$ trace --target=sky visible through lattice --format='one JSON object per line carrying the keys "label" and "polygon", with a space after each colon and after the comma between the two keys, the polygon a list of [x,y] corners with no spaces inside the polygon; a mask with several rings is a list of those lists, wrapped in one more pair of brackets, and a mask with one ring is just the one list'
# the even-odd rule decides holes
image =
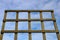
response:
{"label": "sky visible through lattice", "polygon": [[[60,1],[59,0],[34,0],[32,1],[32,0],[0,0],[0,31],[2,27],[2,21],[4,16],[4,10],[8,9],[7,10],[50,10],[51,9],[51,10],[54,10],[54,14],[57,22],[58,29],[60,30],[60,27],[59,26],[60,26],[60,11],[59,10],[60,10],[59,6],[60,7]],[[41,25],[40,25],[41,23],[39,21],[35,21],[35,22],[32,21],[31,23],[31,28],[32,30],[41,30]],[[26,21],[26,22],[20,22],[18,23],[18,30],[28,30],[28,22]],[[49,30],[53,30],[54,29],[55,31],[54,26],[52,21],[49,21],[47,22],[47,21],[44,22],[45,30],[48,30],[49,29]],[[15,22],[6,22],[6,25],[5,25],[5,30],[15,30]],[[43,40],[42,33],[32,33],[32,40]],[[3,37],[3,40],[7,40],[8,39],[8,40],[14,40],[14,33],[4,33],[4,37]],[[18,40],[28,40],[28,33],[18,33]],[[54,40],[57,40],[57,38],[55,33],[46,33],[47,40],[53,40],[54,39]],[[21,12],[21,13],[19,13],[19,19],[28,19],[28,13],[27,12]],[[11,12],[11,13],[10,12],[7,14],[7,19],[15,19],[16,18],[16,13],[15,12]],[[39,12],[31,12],[31,19],[35,19],[36,18],[37,19],[37,18],[40,19]],[[43,18],[51,18],[51,14],[47,12],[45,13],[43,12]],[[20,26],[19,24],[21,24]],[[38,26],[36,27],[36,26]],[[24,15],[24,16],[23,15]],[[47,24],[48,24],[48,25]],[[9,26],[8,25],[9,25]],[[8,27],[7,26],[8,26]],[[37,35],[36,35],[37,34]]]}

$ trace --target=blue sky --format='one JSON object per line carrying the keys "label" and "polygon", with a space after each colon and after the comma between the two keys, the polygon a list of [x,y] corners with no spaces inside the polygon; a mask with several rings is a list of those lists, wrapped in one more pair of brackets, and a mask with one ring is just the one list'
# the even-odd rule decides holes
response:
{"label": "blue sky", "polygon": [[[54,14],[57,22],[58,29],[60,30],[60,27],[59,26],[60,26],[60,0],[0,0],[0,31],[2,27],[2,21],[4,16],[4,10],[50,10],[51,9],[51,10],[54,10]],[[34,26],[36,24],[36,26],[39,25],[40,22],[36,22],[34,23],[34,22],[31,22],[32,25],[31,26],[33,26],[31,29],[38,29],[38,28],[34,28]],[[50,23],[49,22],[45,22],[46,24],[45,25],[48,26],[51,25],[50,28],[51,28],[51,31],[53,29],[54,26],[52,24],[53,24],[53,22]],[[35,16],[36,19],[38,15],[38,18],[39,18],[39,13],[36,14],[36,13],[33,12],[33,13],[31,13],[31,18],[34,18],[33,16]],[[10,14],[8,14],[9,16],[7,16],[7,18],[11,18],[12,17],[12,18],[15,18],[15,13],[14,13],[13,14],[11,13],[11,15]],[[32,37],[34,38],[32,40],[37,37],[36,36],[41,37],[39,35],[41,35],[38,33],[38,35],[36,35],[37,33],[34,34],[34,33],[32,33]],[[22,20],[23,18],[29,18],[27,17],[27,13],[24,14],[25,13],[21,14],[21,15],[26,15],[26,16],[23,16],[23,17],[22,16],[19,16],[20,19],[22,17]],[[49,18],[52,18],[49,16],[49,14],[47,15],[43,13],[44,16],[42,17],[45,18],[45,16]],[[28,23],[27,22],[24,22],[24,23],[23,22],[20,22],[21,25],[20,26],[22,25],[22,23],[23,23],[23,25],[25,25],[25,23],[26,23],[26,26],[29,26],[27,25]],[[50,36],[47,36],[47,40],[52,36],[53,34],[50,35]],[[6,36],[12,37],[10,33],[8,35],[5,35],[5,38]],[[15,26],[14,22],[13,24],[12,23],[8,25],[12,25],[13,26],[14,25]],[[49,27],[45,27],[46,29],[48,28],[49,29]],[[23,37],[25,34],[20,37]],[[52,40],[54,37],[52,37],[52,39],[49,39]],[[24,29],[27,29],[27,28],[24,28]],[[11,27],[9,26],[8,28]],[[12,29],[14,29],[14,27]],[[13,36],[14,34],[12,34]],[[6,25],[7,26],[8,24]],[[49,24],[49,25],[46,25]],[[22,26],[21,29],[22,29]],[[8,37],[7,38],[9,39]],[[54,39],[57,40],[57,39]],[[23,27],[25,27],[23,26]],[[40,39],[38,38],[38,39]],[[42,38],[41,39],[42,40]],[[20,14],[19,15],[20,15]],[[14,16],[14,17],[13,16]],[[37,23],[37,24],[36,23]],[[51,28],[52,27],[52,28]],[[7,29],[7,28],[6,28]],[[20,28],[19,28],[20,29]],[[20,35],[20,34],[19,34]],[[27,34],[26,34],[27,35]],[[47,35],[48,35],[48,34]],[[55,35],[54,35],[55,36]],[[27,36],[26,36],[27,37]],[[34,37],[33,36],[34,36]],[[55,37],[56,38],[56,37]],[[6,40],[7,40],[7,39]],[[12,39],[11,39],[12,40]],[[25,40],[26,40],[26,39]]]}

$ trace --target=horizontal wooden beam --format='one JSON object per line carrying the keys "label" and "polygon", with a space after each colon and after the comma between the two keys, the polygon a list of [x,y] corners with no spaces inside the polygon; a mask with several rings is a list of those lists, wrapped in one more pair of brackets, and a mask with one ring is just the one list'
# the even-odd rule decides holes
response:
{"label": "horizontal wooden beam", "polygon": [[54,31],[56,30],[2,30],[1,33],[43,33],[44,32],[49,33],[53,33],[58,32],[58,30]]}
{"label": "horizontal wooden beam", "polygon": [[5,12],[52,12],[54,10],[5,10]]}
{"label": "horizontal wooden beam", "polygon": [[19,20],[13,19],[7,19],[2,21],[5,21],[3,22],[8,21],[56,21],[56,19],[17,19]]}

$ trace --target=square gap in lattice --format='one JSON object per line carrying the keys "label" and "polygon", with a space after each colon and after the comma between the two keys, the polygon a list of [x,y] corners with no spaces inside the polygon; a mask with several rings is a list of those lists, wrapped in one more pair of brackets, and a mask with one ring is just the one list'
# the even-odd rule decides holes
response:
{"label": "square gap in lattice", "polygon": [[15,22],[6,22],[5,25],[5,29],[3,30],[15,30]]}
{"label": "square gap in lattice", "polygon": [[52,19],[51,12],[42,12],[42,15],[43,19],[47,19],[48,18]]}
{"label": "square gap in lattice", "polygon": [[31,19],[40,19],[40,12],[30,12]]}
{"label": "square gap in lattice", "polygon": [[46,40],[58,40],[57,37],[56,33],[46,33]]}
{"label": "square gap in lattice", "polygon": [[44,26],[45,30],[55,30],[53,21],[44,21]]}
{"label": "square gap in lattice", "polygon": [[19,12],[19,17],[18,15],[19,19],[28,19],[28,12]]}
{"label": "square gap in lattice", "polygon": [[43,36],[42,33],[32,33],[32,40],[43,40]]}
{"label": "square gap in lattice", "polygon": [[6,19],[16,19],[16,12],[7,12],[7,16]]}
{"label": "square gap in lattice", "polygon": [[2,40],[14,40],[14,33],[4,33],[3,36]]}
{"label": "square gap in lattice", "polygon": [[28,21],[24,21],[22,22],[18,22],[18,30],[28,30]]}
{"label": "square gap in lattice", "polygon": [[31,30],[41,30],[41,22],[39,21],[31,21]]}
{"label": "square gap in lattice", "polygon": [[17,40],[29,40],[29,37],[28,33],[18,33],[17,38]]}

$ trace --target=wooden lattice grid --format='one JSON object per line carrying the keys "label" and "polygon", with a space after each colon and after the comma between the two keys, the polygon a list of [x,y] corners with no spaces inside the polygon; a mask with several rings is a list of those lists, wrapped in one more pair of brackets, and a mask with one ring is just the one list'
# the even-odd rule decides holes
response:
{"label": "wooden lattice grid", "polygon": [[[56,24],[56,19],[54,17],[54,11],[52,10],[5,10],[4,18],[3,21],[1,33],[0,38],[0,40],[4,39],[3,38],[3,34],[6,33],[15,33],[14,40],[17,40],[17,33],[29,33],[29,40],[32,40],[31,33],[42,33],[43,35],[43,40],[46,40],[46,36],[45,33],[56,33],[57,37],[58,40],[60,40],[59,32]],[[41,21],[42,30],[31,30],[31,21]],[[44,30],[44,23],[43,22],[45,21],[53,21],[54,22],[54,26],[55,30]],[[28,21],[28,30],[18,30],[18,22],[21,21]],[[7,22],[16,22],[15,26],[15,30],[4,30],[5,24]],[[28,12],[28,19],[18,19],[18,13],[21,12]],[[40,12],[40,19],[31,19],[30,16],[30,12]],[[6,19],[7,13],[8,12],[16,12],[16,19]],[[42,12],[51,12],[51,14],[52,18],[50,19],[43,19],[42,16]],[[54,39],[53,38],[53,40],[54,40]]]}

